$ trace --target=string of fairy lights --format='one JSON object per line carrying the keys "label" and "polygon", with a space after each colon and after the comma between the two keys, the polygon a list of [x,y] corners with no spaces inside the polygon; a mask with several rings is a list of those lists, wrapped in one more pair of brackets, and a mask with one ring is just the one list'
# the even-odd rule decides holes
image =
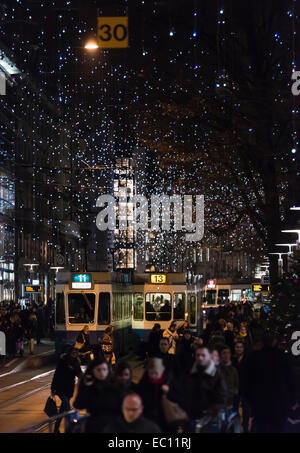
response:
{"label": "string of fairy lights", "polygon": [[[135,59],[126,50],[118,62],[107,49],[89,55],[83,48],[83,40],[87,33],[95,31],[89,22],[81,17],[70,1],[41,2],[38,6],[25,0],[12,0],[2,12],[3,21],[0,21],[0,38],[10,43],[11,56],[22,69],[22,74],[15,77],[15,96],[0,97],[2,112],[8,116],[26,153],[14,156],[25,164],[31,160],[32,173],[18,182],[33,193],[32,218],[35,229],[31,233],[33,241],[41,240],[39,225],[46,223],[50,234],[46,241],[49,247],[59,250],[59,234],[66,227],[70,233],[65,250],[70,262],[76,256],[75,266],[80,267],[83,262],[82,244],[87,240],[92,254],[96,256],[101,244],[90,225],[95,223],[95,202],[100,193],[112,190],[113,171],[116,157],[133,156],[141,148],[145,149],[144,166],[136,165],[141,177],[146,181],[145,189],[148,199],[153,193],[205,195],[205,238],[201,244],[187,244],[182,233],[158,233],[151,246],[152,264],[159,270],[190,269],[194,248],[218,248],[230,255],[235,249],[245,253],[251,261],[264,254],[264,247],[249,217],[246,213],[240,214],[245,201],[232,176],[232,168],[212,158],[216,149],[211,108],[220,108],[218,115],[228,126],[228,130],[217,137],[221,140],[231,139],[237,128],[227,118],[231,107],[243,110],[238,96],[239,88],[234,79],[229,77],[227,55],[232,41],[236,37],[234,26],[229,34],[230,12],[223,0],[216,2],[215,21],[215,41],[208,44],[203,40],[202,7],[198,0],[193,0],[185,13],[189,24],[183,31],[174,2],[138,1],[140,41]],[[292,60],[292,70],[296,69],[295,40],[297,20],[294,0],[286,15],[291,20],[292,45],[286,44]],[[247,176],[241,170],[238,176],[243,182],[249,205],[255,209],[256,195]],[[298,142],[296,128],[297,109],[294,102],[292,112],[293,122],[291,161],[295,162]],[[8,26],[21,17],[24,21],[23,30]],[[244,129],[249,137],[255,134],[252,125],[245,120]],[[206,64],[214,58],[210,81],[206,73]],[[287,184],[285,177],[279,183],[280,192],[285,195]],[[283,46],[279,30],[274,36],[274,45]],[[163,14],[167,14],[165,28],[157,27]],[[233,152],[232,166],[239,168],[241,164]],[[142,246],[150,248],[146,233],[142,239]],[[199,102],[199,115],[194,115],[195,107],[192,102]],[[127,14],[128,2],[123,1],[123,14]],[[236,93],[227,101],[228,90]],[[277,157],[281,161],[285,160],[286,154]],[[284,101],[277,92],[278,102]],[[17,116],[23,117],[17,126]],[[274,123],[274,135],[278,131]]]}

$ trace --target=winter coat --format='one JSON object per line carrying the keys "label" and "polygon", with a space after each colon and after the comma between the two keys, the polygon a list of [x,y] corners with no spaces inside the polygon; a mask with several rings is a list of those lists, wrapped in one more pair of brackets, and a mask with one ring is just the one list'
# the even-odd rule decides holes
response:
{"label": "winter coat", "polygon": [[247,355],[244,354],[241,360],[239,360],[235,357],[232,358],[232,365],[237,369],[239,377],[239,392],[242,397],[244,395],[245,377],[245,368],[247,360]]}
{"label": "winter coat", "polygon": [[154,356],[162,359],[166,370],[165,371],[167,377],[169,380],[169,377],[177,371],[176,366],[176,358],[174,354],[164,353],[163,353],[160,351]]}
{"label": "winter coat", "polygon": [[74,403],[74,407],[78,409],[86,409],[90,416],[87,422],[86,431],[92,433],[98,433],[102,431],[104,427],[121,414],[122,394],[115,384],[110,381],[94,381],[91,385],[87,385],[88,381],[85,376],[80,383],[78,391],[78,394]]}
{"label": "winter coat", "polygon": [[235,337],[233,332],[229,330],[225,330],[227,331],[224,331],[224,336],[226,345],[230,347],[232,354],[234,351],[234,349]]}
{"label": "winter coat", "polygon": [[37,327],[37,320],[36,316],[32,316],[32,317],[28,319],[26,327],[25,334],[26,338],[30,339],[36,337]]}
{"label": "winter coat", "polygon": [[103,433],[161,433],[161,431],[157,424],[148,419],[141,415],[138,419],[131,423],[126,422],[123,416],[118,417],[117,419],[113,421],[104,428]]}
{"label": "winter coat", "polygon": [[226,365],[222,363],[221,363],[219,368],[224,379],[226,383],[228,392],[227,404],[229,405],[236,404],[238,400],[239,392],[239,378],[237,369],[232,365]]}
{"label": "winter coat", "polygon": [[188,340],[183,337],[180,341],[178,345],[177,344],[176,355],[177,369],[178,369],[183,373],[187,372],[192,368],[194,361],[194,350],[192,347],[193,341],[194,341],[192,337]]}
{"label": "winter coat", "polygon": [[151,357],[158,356],[156,355],[159,351],[159,344],[160,340],[162,337],[162,332],[161,330],[158,332],[152,330],[149,335],[147,347],[147,350],[150,358]]}
{"label": "winter coat", "polygon": [[82,374],[79,360],[71,358],[65,355],[64,354],[59,361],[56,369],[54,375],[51,386],[51,392],[60,395],[65,395],[70,398],[73,396],[75,384],[75,377],[81,377]]}
{"label": "winter coat", "polygon": [[226,384],[219,370],[217,368],[212,360],[206,370],[198,370],[194,363],[190,373],[183,375],[179,379],[172,381],[168,395],[168,399],[178,403],[180,407],[186,411],[192,420],[203,417],[203,411],[208,411],[214,413],[218,412],[222,408],[226,406],[228,392]]}
{"label": "winter coat", "polygon": [[144,415],[148,418],[156,423],[160,426],[163,426],[164,422],[164,418],[161,401],[163,392],[162,393],[161,387],[163,384],[167,384],[168,377],[166,373],[164,373],[159,383],[154,383],[150,381],[147,370],[145,372],[137,386],[137,391],[142,398],[144,407]]}
{"label": "winter coat", "polygon": [[122,400],[123,400],[125,396],[131,393],[137,393],[138,385],[131,381],[130,381],[127,383],[126,384],[115,381],[116,386],[119,390],[121,395]]}

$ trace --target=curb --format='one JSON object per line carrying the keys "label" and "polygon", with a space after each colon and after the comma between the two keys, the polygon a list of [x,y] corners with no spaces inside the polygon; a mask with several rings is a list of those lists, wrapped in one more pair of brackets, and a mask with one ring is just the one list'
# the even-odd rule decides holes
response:
{"label": "curb", "polygon": [[29,356],[27,357],[20,363],[14,368],[8,372],[0,374],[0,378],[7,375],[16,373],[21,371],[25,369],[32,369],[41,367],[41,366],[50,364],[55,362],[55,349],[36,355]]}

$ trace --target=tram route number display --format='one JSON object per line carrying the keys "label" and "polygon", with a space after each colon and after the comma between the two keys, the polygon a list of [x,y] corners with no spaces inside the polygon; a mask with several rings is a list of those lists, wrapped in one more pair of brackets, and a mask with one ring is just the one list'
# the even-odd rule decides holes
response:
{"label": "tram route number display", "polygon": [[92,281],[91,274],[85,273],[74,273],[76,274],[72,274],[71,289],[92,289]]}
{"label": "tram route number display", "polygon": [[128,48],[128,17],[123,16],[121,17],[97,17],[97,38],[99,47],[104,48]]}
{"label": "tram route number display", "polygon": [[158,283],[162,284],[166,283],[166,275],[162,274],[152,274],[151,277],[151,283],[153,283],[158,284]]}

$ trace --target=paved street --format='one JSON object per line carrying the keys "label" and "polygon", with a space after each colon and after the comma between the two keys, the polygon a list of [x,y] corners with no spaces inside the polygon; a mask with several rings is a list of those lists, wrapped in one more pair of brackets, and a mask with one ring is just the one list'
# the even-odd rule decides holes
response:
{"label": "paved street", "polygon": [[[2,372],[0,376],[0,433],[5,433],[17,430],[40,422],[48,418],[43,411],[45,403],[50,393],[50,386],[55,368],[55,364],[51,364],[37,369],[28,369],[18,372],[6,375]],[[130,361],[133,368],[133,379],[136,383],[140,378],[143,371],[143,363],[134,359]],[[58,404],[60,403],[58,398]]]}

